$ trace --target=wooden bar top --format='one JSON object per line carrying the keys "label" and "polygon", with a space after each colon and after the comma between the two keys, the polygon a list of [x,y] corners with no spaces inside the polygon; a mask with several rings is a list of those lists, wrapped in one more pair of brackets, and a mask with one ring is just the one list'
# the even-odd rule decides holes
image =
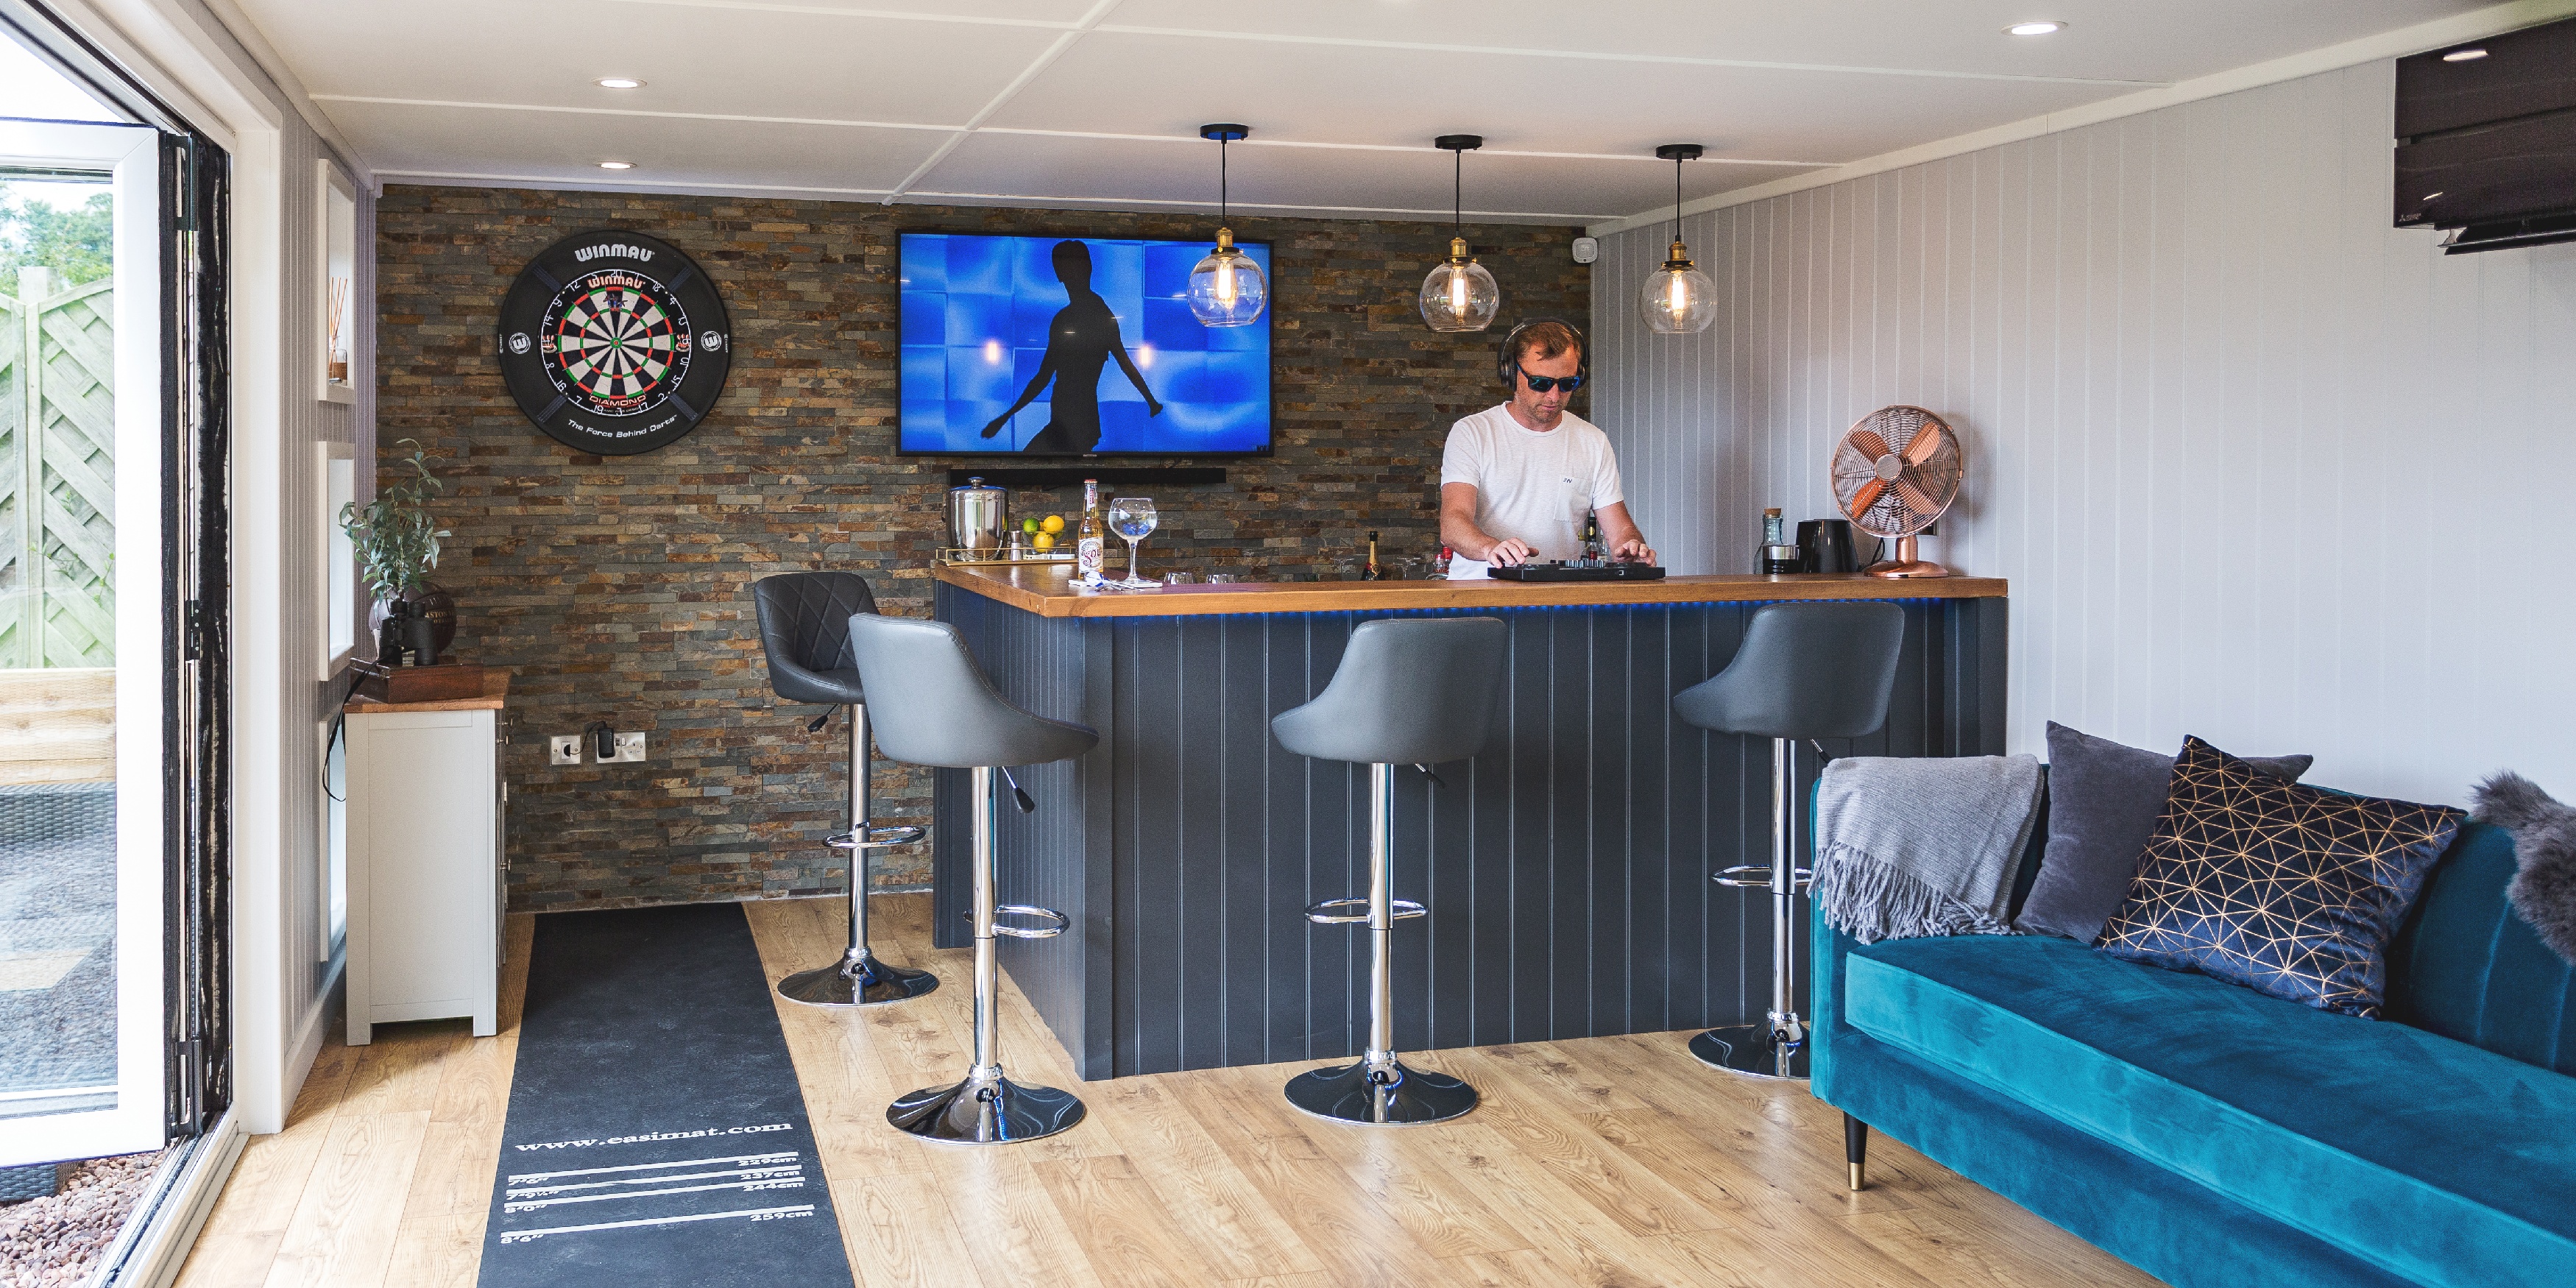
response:
{"label": "wooden bar top", "polygon": [[1193,584],[1143,591],[1084,591],[1072,587],[1070,565],[943,566],[934,569],[937,580],[1044,617],[1133,617],[1480,608],[1605,606],[1808,600],[2001,598],[2008,593],[2005,579],[1958,577],[1893,580],[1859,575],[1690,575],[1649,582],[1524,583],[1504,580]]}

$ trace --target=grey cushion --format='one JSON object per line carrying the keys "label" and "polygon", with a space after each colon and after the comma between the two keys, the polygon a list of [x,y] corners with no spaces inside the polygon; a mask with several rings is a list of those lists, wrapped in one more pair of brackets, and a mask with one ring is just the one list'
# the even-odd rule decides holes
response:
{"label": "grey cushion", "polygon": [[1884,725],[1903,645],[1904,612],[1896,603],[1836,601],[1768,605],[1756,611],[1733,658],[1718,675],[1682,691],[1674,700],[1675,713],[1688,724],[1723,733],[1790,739],[1859,738]]}
{"label": "grey cushion", "polygon": [[799,703],[848,704],[864,702],[863,689],[847,644],[847,623],[852,614],[876,612],[868,586],[857,573],[826,571],[784,574],[761,579],[752,587],[771,686],[781,700]]}
{"label": "grey cushion", "polygon": [[[2050,721],[2048,725],[2048,837],[2041,869],[2015,926],[2024,933],[2061,935],[2090,945],[2121,907],[2166,802],[2176,758],[2089,735]],[[2293,782],[2312,764],[2312,756],[2244,758],[2264,773]]]}
{"label": "grey cushion", "polygon": [[1271,725],[1282,746],[1301,756],[1361,763],[1433,764],[1472,757],[1488,743],[1499,704],[1509,633],[1501,619],[1489,617],[1374,619],[1357,626],[1326,689],[1312,701],[1275,717]]}
{"label": "grey cushion", "polygon": [[858,613],[848,619],[849,641],[856,667],[873,699],[868,705],[878,748],[889,758],[906,763],[955,768],[1028,765],[1072,758],[1090,751],[1099,735],[1088,726],[1036,716],[1012,704],[990,682],[957,630],[947,623]]}

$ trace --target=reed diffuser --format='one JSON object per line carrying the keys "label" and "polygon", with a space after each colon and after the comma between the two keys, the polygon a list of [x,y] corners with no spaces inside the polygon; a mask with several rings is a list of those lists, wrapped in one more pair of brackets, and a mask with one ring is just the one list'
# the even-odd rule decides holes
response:
{"label": "reed diffuser", "polygon": [[344,385],[349,382],[349,360],[344,334],[344,325],[351,283],[349,279],[335,277],[329,282],[327,317],[326,379]]}

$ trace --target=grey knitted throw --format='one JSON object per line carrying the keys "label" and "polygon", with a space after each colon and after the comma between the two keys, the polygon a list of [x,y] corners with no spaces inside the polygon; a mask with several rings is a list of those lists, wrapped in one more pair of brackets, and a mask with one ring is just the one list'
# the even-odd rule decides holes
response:
{"label": "grey knitted throw", "polygon": [[1857,757],[1835,760],[1824,768],[1818,791],[1812,896],[1830,924],[1866,944],[1892,938],[2009,933],[2009,901],[2040,799],[2041,774],[2035,755],[1916,759]]}

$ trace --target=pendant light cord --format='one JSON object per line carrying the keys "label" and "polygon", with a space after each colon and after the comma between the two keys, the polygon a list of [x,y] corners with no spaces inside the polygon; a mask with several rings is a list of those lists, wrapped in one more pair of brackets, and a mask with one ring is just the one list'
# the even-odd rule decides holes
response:
{"label": "pendant light cord", "polygon": [[1463,236],[1462,190],[1463,180],[1463,149],[1453,149],[1453,223],[1459,236]]}
{"label": "pendant light cord", "polygon": [[1673,223],[1673,240],[1679,241],[1679,221],[1681,217],[1682,189],[1681,179],[1683,161],[1678,156],[1675,160],[1676,171],[1675,184],[1675,217]]}
{"label": "pendant light cord", "polygon": [[1229,139],[1220,138],[1221,209],[1220,214],[1221,227],[1229,222],[1228,211],[1229,194],[1227,164]]}

